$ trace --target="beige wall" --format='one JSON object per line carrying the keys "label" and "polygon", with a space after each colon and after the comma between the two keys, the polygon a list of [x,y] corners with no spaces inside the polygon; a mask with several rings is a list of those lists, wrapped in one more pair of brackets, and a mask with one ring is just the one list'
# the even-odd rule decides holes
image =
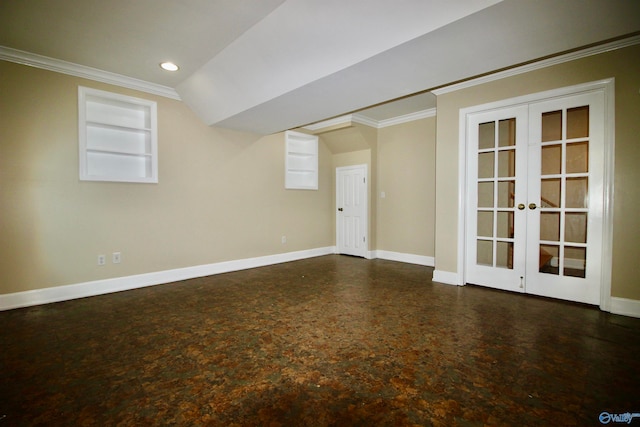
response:
{"label": "beige wall", "polygon": [[[181,102],[2,61],[0,63],[0,294],[292,251],[335,245],[335,167],[367,163],[370,177],[370,248],[435,257],[438,271],[457,272],[458,113],[461,108],[610,77],[616,77],[616,138],[613,273],[612,296],[640,299],[640,286],[636,282],[634,267],[640,257],[640,225],[636,213],[640,207],[640,195],[636,187],[640,179],[640,120],[640,46],[635,46],[438,96],[438,116],[378,130],[359,124],[320,136],[320,191],[284,190],[283,135],[261,136],[206,127]],[[78,181],[77,88],[78,84],[158,101],[160,180],[158,185],[84,182]],[[96,255],[122,251],[123,264],[96,266]],[[288,236],[285,246],[279,241],[282,234]],[[386,199],[380,199],[380,191],[385,191]]]}
{"label": "beige wall", "polygon": [[[433,117],[380,129],[378,139],[378,249],[411,254],[434,257],[435,205],[435,130],[436,118]],[[385,198],[380,197],[380,192],[385,192]]]}
{"label": "beige wall", "polygon": [[457,258],[458,180],[458,119],[459,109],[485,103],[606,78],[615,77],[615,112],[616,118],[614,216],[612,296],[640,300],[640,288],[635,269],[640,256],[640,218],[637,213],[640,208],[640,192],[637,187],[640,180],[640,142],[638,138],[640,131],[640,48],[638,45],[542,69],[438,96],[436,191],[436,224],[435,243],[436,269],[445,272],[458,272]]}
{"label": "beige wall", "polygon": [[352,126],[322,134],[320,138],[332,152],[332,184],[334,189],[332,222],[334,231],[333,236],[335,242],[336,217],[335,213],[337,208],[335,204],[336,168],[340,167],[367,164],[368,182],[367,195],[369,215],[368,222],[369,250],[376,250],[377,234],[376,224],[377,218],[377,202],[373,196],[376,191],[376,185],[377,163],[376,159],[377,151],[377,129],[355,123]]}
{"label": "beige wall", "polygon": [[[333,152],[333,168],[361,164],[365,164],[369,167],[370,250],[382,250],[422,256],[434,256],[435,143],[435,117],[429,118],[379,129],[359,124],[322,134],[321,138]],[[385,199],[380,198],[380,191],[385,191],[386,195]]]}
{"label": "beige wall", "polygon": [[[319,146],[320,167],[318,191],[284,190],[284,140],[282,134],[264,137],[207,127],[181,102],[12,63],[0,61],[0,228],[0,294],[10,293],[225,261],[329,246],[333,246],[333,215],[332,157],[325,143]],[[77,85],[97,88],[158,101],[159,184],[80,182],[78,176]],[[122,264],[97,266],[97,254],[109,255],[116,251],[122,252]],[[281,244],[281,235],[287,235],[287,244]]]}

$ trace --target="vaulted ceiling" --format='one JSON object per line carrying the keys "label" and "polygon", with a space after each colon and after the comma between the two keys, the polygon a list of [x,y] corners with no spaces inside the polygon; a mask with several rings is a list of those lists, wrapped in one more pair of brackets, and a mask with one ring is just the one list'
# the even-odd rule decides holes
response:
{"label": "vaulted ceiling", "polygon": [[[640,2],[631,0],[219,0],[7,0],[0,2],[0,46],[99,69],[159,85],[174,91],[206,124],[266,134],[305,125],[499,70],[640,32]],[[424,95],[367,111],[376,121],[393,112],[422,107],[434,98]],[[177,73],[162,71],[157,64],[169,60],[181,66]]]}

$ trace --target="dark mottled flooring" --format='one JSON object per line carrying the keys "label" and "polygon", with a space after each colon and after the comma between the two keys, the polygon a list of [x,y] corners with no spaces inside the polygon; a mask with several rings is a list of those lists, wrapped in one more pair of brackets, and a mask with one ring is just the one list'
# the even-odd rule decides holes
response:
{"label": "dark mottled flooring", "polygon": [[34,425],[63,426],[198,425],[229,426],[428,425],[445,426],[516,425],[520,426],[599,425],[599,413],[640,412],[640,319],[611,315],[587,306],[469,286],[460,288],[431,282],[432,269],[403,263],[338,256],[328,256],[91,298],[0,312],[0,371],[0,427]]}

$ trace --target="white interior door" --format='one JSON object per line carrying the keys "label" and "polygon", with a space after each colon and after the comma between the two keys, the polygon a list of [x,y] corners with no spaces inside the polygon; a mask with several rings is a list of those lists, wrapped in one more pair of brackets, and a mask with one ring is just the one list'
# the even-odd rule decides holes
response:
{"label": "white interior door", "polygon": [[359,165],[355,166],[336,168],[336,232],[337,252],[342,254],[366,257],[367,251],[367,188],[366,184],[367,170],[367,165]]}
{"label": "white interior door", "polygon": [[468,154],[467,211],[466,274],[467,282],[512,291],[523,292],[526,270],[526,212],[517,208],[516,200],[527,200],[527,149],[528,109],[526,105],[473,114],[468,121]]}
{"label": "white interior door", "polygon": [[467,282],[496,288],[594,304],[599,304],[602,260],[604,141],[604,98],[601,91],[541,101],[519,106],[471,114],[467,118],[467,155],[468,163],[467,188],[465,276]]}
{"label": "white interior door", "polygon": [[604,195],[603,191],[604,153],[604,94],[597,92],[535,103],[530,105],[529,179],[528,183],[529,193],[527,212],[529,223],[527,239],[527,252],[532,254],[527,261],[527,291],[534,294],[594,304],[599,304],[600,297]]}

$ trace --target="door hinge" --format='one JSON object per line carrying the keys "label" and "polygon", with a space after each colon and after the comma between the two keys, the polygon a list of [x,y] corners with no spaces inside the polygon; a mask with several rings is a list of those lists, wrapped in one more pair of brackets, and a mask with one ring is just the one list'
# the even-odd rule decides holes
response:
{"label": "door hinge", "polygon": [[367,237],[363,236],[363,242],[366,242],[366,238]]}
{"label": "door hinge", "polygon": [[366,183],[366,177],[363,177],[363,183]]}

